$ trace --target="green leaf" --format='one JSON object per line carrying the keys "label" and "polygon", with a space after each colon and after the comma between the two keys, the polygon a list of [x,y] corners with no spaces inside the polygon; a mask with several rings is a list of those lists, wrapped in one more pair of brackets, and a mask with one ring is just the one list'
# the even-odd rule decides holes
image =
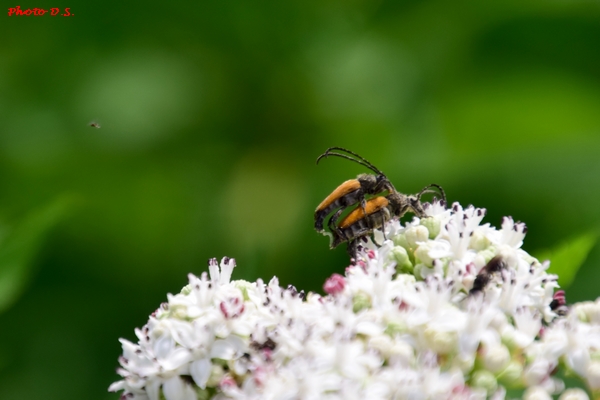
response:
{"label": "green leaf", "polygon": [[597,241],[598,235],[597,231],[588,231],[588,232],[561,243],[552,249],[538,252],[537,258],[541,260],[551,260],[548,272],[559,275],[559,283],[561,287],[566,287],[571,284],[578,270],[586,259],[589,253]]}
{"label": "green leaf", "polygon": [[73,197],[60,197],[51,203],[32,212],[5,235],[0,245],[0,313],[8,309],[25,289],[33,274],[33,262],[49,230],[64,216],[66,211],[73,205]]}

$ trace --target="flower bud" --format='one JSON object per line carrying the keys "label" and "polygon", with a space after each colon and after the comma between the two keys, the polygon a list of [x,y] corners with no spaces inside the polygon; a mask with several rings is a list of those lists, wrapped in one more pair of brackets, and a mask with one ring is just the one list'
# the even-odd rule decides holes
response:
{"label": "flower bud", "polygon": [[458,342],[458,336],[456,332],[452,331],[442,331],[429,327],[427,327],[424,332],[424,338],[427,343],[429,348],[435,352],[441,354],[446,354],[456,350]]}
{"label": "flower bud", "polygon": [[326,293],[332,295],[336,295],[340,293],[344,290],[345,285],[345,281],[344,277],[338,274],[334,273],[328,278],[324,284],[323,288]]}
{"label": "flower bud", "polygon": [[486,249],[490,246],[490,242],[488,238],[484,235],[484,233],[478,230],[475,230],[470,238],[469,247],[470,248],[476,251],[482,251]]}
{"label": "flower bud", "polygon": [[596,302],[587,301],[578,304],[574,306],[574,311],[581,322],[596,323],[600,322],[600,304],[597,299]]}
{"label": "flower bud", "polygon": [[392,347],[394,343],[390,337],[386,335],[377,335],[377,336],[370,338],[368,342],[368,347],[377,350],[383,357],[387,358],[389,355]]}
{"label": "flower bud", "polygon": [[511,324],[506,324],[501,331],[501,340],[503,344],[507,346],[507,349],[514,350],[519,348],[518,343],[516,336],[515,328]]}
{"label": "flower bud", "polygon": [[434,239],[439,235],[440,231],[441,224],[439,219],[434,217],[425,217],[427,218],[422,218],[420,221],[421,225],[427,228],[429,235],[428,234],[429,239]]}
{"label": "flower bud", "polygon": [[206,383],[207,387],[212,387],[216,386],[220,383],[223,378],[225,374],[224,370],[222,366],[217,364],[213,364],[212,366],[210,375]]}
{"label": "flower bud", "polygon": [[411,262],[407,252],[405,248],[401,246],[394,246],[389,254],[390,258],[396,262],[397,271],[407,273],[413,273],[413,266]]}
{"label": "flower bud", "polygon": [[586,371],[586,378],[588,385],[592,390],[596,390],[600,389],[600,361],[592,361],[589,365]]}
{"label": "flower bud", "polygon": [[356,295],[352,298],[353,304],[353,312],[356,313],[364,309],[367,309],[371,307],[371,300],[369,296],[365,294],[360,293]]}
{"label": "flower bud", "polygon": [[399,362],[403,365],[414,365],[415,359],[415,349],[407,343],[401,342],[396,342],[390,350],[390,360],[393,362]]}
{"label": "flower bud", "polygon": [[190,294],[192,291],[192,286],[189,284],[183,287],[180,292],[181,294],[186,295]]}
{"label": "flower bud", "polygon": [[393,243],[397,246],[400,246],[408,250],[409,248],[408,242],[407,242],[405,233],[402,233],[397,235],[392,238]]}
{"label": "flower bud", "polygon": [[524,393],[522,399],[525,400],[552,400],[552,396],[548,394],[545,390],[540,387],[536,386],[532,386],[534,387],[529,387]]}
{"label": "flower bud", "polygon": [[426,243],[418,246],[415,251],[415,258],[416,258],[415,262],[421,261],[425,266],[431,268],[433,265],[433,260],[434,259],[429,256],[430,246]]}
{"label": "flower bud", "polygon": [[490,327],[494,328],[500,332],[502,332],[503,328],[508,324],[508,320],[505,314],[501,312],[497,312],[494,316],[490,322]]}
{"label": "flower bud", "polygon": [[424,242],[428,240],[429,233],[426,227],[421,225],[412,226],[406,230],[405,235],[408,246],[408,251],[416,249],[418,245],[417,242]]}
{"label": "flower bud", "polygon": [[170,308],[170,316],[173,318],[179,319],[183,319],[187,318],[187,307],[179,305],[172,305]]}
{"label": "flower bud", "polygon": [[464,374],[468,374],[473,369],[475,362],[475,358],[472,354],[467,354],[463,355],[459,354],[455,356],[455,357],[452,365],[460,369]]}
{"label": "flower bud", "polygon": [[401,321],[397,322],[392,322],[388,324],[384,332],[391,337],[394,337],[395,335],[402,334],[406,333],[407,327],[405,322],[404,321]]}
{"label": "flower bud", "polygon": [[416,264],[414,267],[413,274],[418,280],[422,280],[427,274],[423,274],[423,269],[427,269],[427,267],[425,265],[421,264]]}
{"label": "flower bud", "polygon": [[483,353],[482,358],[483,364],[485,368],[494,373],[496,373],[504,369],[510,360],[510,354],[507,348],[503,345],[494,345],[486,348]]}
{"label": "flower bud", "polygon": [[558,400],[589,400],[587,393],[583,390],[579,388],[571,388],[573,389],[568,389],[562,393]]}
{"label": "flower bud", "polygon": [[238,280],[233,282],[232,282],[236,288],[237,288],[242,292],[243,298],[244,301],[248,301],[249,297],[248,292],[252,290],[254,285],[250,282],[243,280]]}
{"label": "flower bud", "polygon": [[508,387],[512,387],[520,383],[521,381],[523,370],[523,366],[519,362],[515,361],[511,361],[507,366],[498,376],[498,380],[504,385]]}
{"label": "flower bud", "polygon": [[474,372],[471,378],[471,384],[475,387],[479,387],[485,389],[488,393],[493,393],[497,388],[497,383],[496,379],[492,373],[488,371],[483,370],[479,370]]}
{"label": "flower bud", "polygon": [[548,361],[541,358],[535,358],[532,363],[527,366],[524,372],[524,378],[525,382],[528,386],[541,384],[548,376],[549,372],[552,372]]}
{"label": "flower bud", "polygon": [[482,257],[484,261],[484,264],[487,264],[490,260],[496,256],[496,250],[494,246],[490,246],[484,250],[480,251],[477,255]]}

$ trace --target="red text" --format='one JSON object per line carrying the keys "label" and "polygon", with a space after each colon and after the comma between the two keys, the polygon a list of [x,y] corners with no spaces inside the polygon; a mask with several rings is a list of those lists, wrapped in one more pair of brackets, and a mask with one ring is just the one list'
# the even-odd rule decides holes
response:
{"label": "red text", "polygon": [[42,16],[49,12],[51,16],[55,16],[60,15],[65,17],[75,15],[70,12],[70,8],[65,8],[63,13],[61,15],[60,12],[61,10],[58,8],[51,8],[50,10],[38,8],[28,9],[23,10],[20,6],[17,6],[12,8],[8,8],[8,16]]}

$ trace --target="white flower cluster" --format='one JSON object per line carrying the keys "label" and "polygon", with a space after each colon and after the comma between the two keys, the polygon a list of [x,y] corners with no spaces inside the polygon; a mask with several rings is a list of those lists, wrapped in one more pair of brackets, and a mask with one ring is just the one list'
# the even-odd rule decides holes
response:
{"label": "white flower cluster", "polygon": [[561,392],[560,400],[588,400],[588,394],[582,389],[564,390],[564,384],[556,375],[558,368],[580,377],[594,398],[600,394],[600,302],[579,304],[567,309],[563,292],[557,290],[556,276],[545,273],[549,263],[542,264],[520,248],[527,228],[505,217],[500,230],[481,222],[486,210],[454,204],[450,210],[436,203],[427,207],[427,218],[417,219],[403,226],[395,219],[360,245],[357,259],[342,275],[335,274],[324,283],[325,296],[280,287],[276,278],[263,282],[230,281],[234,259],[209,260],[209,275],[189,276],[189,284],[151,315],[148,323],[136,332],[138,344],[122,339],[123,351],[118,372],[123,379],[111,385],[110,391],[123,391],[122,399],[177,400],[214,399],[470,399],[504,399],[508,389],[525,389],[524,399],[550,399]]}

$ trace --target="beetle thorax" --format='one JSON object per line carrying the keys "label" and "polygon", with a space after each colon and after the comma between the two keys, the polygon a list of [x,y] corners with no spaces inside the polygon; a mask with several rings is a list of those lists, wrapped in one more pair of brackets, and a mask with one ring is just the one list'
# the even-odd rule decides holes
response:
{"label": "beetle thorax", "polygon": [[377,177],[371,174],[361,174],[357,176],[357,179],[360,183],[363,188],[369,188],[374,187],[377,185],[378,179]]}
{"label": "beetle thorax", "polygon": [[390,211],[395,215],[398,216],[404,213],[408,205],[408,197],[405,195],[396,191],[389,193],[389,195],[385,197],[388,199]]}

